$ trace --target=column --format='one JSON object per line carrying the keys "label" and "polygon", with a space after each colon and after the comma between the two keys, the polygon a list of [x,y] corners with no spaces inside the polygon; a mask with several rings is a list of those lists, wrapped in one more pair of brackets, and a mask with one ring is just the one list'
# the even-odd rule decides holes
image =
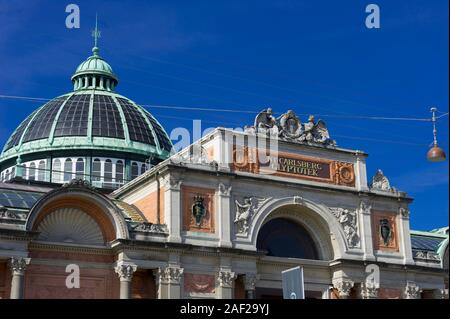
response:
{"label": "column", "polygon": [[220,242],[220,247],[232,247],[231,236],[231,190],[231,186],[220,183],[219,186],[218,199],[217,203],[218,209],[219,230]]}
{"label": "column", "polygon": [[30,258],[14,257],[10,260],[10,266],[12,273],[11,287],[10,296],[11,299],[23,299],[24,295],[24,289],[23,291],[24,283],[24,279],[25,271],[27,266],[30,262]]}
{"label": "column", "polygon": [[181,195],[181,187],[182,181],[172,177],[168,177],[164,179],[165,194],[164,198],[165,202],[165,211],[164,213],[165,219],[168,225],[169,231],[168,242],[181,242],[181,231],[183,216],[182,218]]}
{"label": "column", "polygon": [[120,264],[115,267],[115,272],[118,274],[120,282],[120,299],[130,299],[131,297],[131,285],[133,274],[137,269],[137,266],[133,264]]}
{"label": "column", "polygon": [[258,276],[255,274],[245,274],[244,277],[244,282],[246,297],[248,299],[255,299],[255,295],[256,283],[258,279]]}
{"label": "column", "polygon": [[343,279],[332,285],[338,290],[339,295],[339,299],[347,299],[350,297],[351,291],[354,285],[354,282],[350,280]]}
{"label": "column", "polygon": [[233,297],[233,287],[234,281],[236,278],[236,274],[228,269],[221,269],[218,274],[218,298],[221,299],[232,299]]}
{"label": "column", "polygon": [[184,270],[183,268],[176,266],[169,266],[164,268],[160,268],[155,272],[156,280],[158,295],[158,299],[181,299],[181,281]]}
{"label": "column", "polygon": [[410,281],[408,281],[404,291],[404,299],[420,299],[421,297],[421,291],[422,291],[418,285],[414,282]]}
{"label": "column", "polygon": [[403,253],[404,257],[404,264],[415,264],[412,254],[411,242],[410,229],[409,218],[410,212],[407,207],[399,207],[399,217],[398,215],[400,235],[399,238]]}
{"label": "column", "polygon": [[372,225],[371,206],[368,202],[368,198],[361,198],[360,205],[358,211],[358,217],[360,221],[361,233],[361,244],[364,251],[364,260],[374,261],[375,259],[373,248],[372,229]]}
{"label": "column", "polygon": [[361,282],[361,295],[362,299],[378,299],[378,295],[379,287],[374,283],[367,282],[363,282],[362,284]]}

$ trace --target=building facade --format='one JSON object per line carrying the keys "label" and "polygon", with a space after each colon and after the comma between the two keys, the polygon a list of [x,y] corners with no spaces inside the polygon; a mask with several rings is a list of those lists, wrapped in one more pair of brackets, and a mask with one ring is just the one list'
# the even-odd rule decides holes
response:
{"label": "building facade", "polygon": [[271,109],[263,110],[243,132],[217,128],[189,147],[175,154],[171,154],[171,143],[164,130],[149,113],[130,100],[112,91],[119,81],[94,47],[94,55],[80,65],[73,77],[74,91],[50,101],[27,118],[12,135],[5,146],[0,162],[2,181],[0,185],[0,298],[282,298],[281,271],[298,266],[303,266],[306,298],[345,299],[389,299],[448,298],[448,227],[428,232],[410,231],[410,196],[392,187],[381,170],[368,180],[365,152],[340,148],[330,136],[324,122],[311,117],[303,124],[292,110],[275,119]]}

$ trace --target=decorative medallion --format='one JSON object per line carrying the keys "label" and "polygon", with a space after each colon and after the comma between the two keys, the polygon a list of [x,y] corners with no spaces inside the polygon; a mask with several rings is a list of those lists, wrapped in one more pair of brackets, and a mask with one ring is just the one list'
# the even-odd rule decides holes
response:
{"label": "decorative medallion", "polygon": [[194,218],[195,222],[195,223],[199,228],[201,225],[203,220],[206,215],[207,211],[205,206],[204,203],[204,198],[199,195],[198,195],[194,197],[194,203],[192,206],[192,214]]}

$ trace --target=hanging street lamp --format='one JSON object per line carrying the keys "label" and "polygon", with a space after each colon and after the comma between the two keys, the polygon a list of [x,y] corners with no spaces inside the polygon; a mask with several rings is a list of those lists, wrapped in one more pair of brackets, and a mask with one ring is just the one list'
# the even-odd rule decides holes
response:
{"label": "hanging street lamp", "polygon": [[433,141],[433,147],[428,151],[427,155],[427,159],[432,162],[438,162],[445,161],[446,157],[444,150],[439,147],[438,148],[437,140],[436,119],[436,115],[437,108],[433,107],[434,108],[431,108],[432,115],[433,133],[434,140]]}

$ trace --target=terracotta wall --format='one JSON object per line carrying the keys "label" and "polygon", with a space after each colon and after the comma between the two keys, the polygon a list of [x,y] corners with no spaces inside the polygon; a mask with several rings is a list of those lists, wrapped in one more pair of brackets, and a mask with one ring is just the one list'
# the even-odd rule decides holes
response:
{"label": "terracotta wall", "polygon": [[200,274],[186,273],[184,275],[184,291],[187,293],[215,293],[215,275]]}
{"label": "terracotta wall", "polygon": [[378,294],[379,299],[402,299],[402,292],[400,289],[388,288],[380,288]]}
{"label": "terracotta wall", "polygon": [[80,288],[75,288],[69,289],[66,285],[66,280],[68,273],[65,272],[65,267],[57,266],[30,264],[27,269],[25,277],[25,299],[107,299],[119,297],[119,280],[113,269],[100,269],[80,267]]}
{"label": "terracotta wall", "polygon": [[238,276],[234,284],[234,298],[237,299],[246,299],[245,288],[244,280],[243,276]]}
{"label": "terracotta wall", "polygon": [[8,274],[8,270],[7,263],[5,262],[0,262],[0,299],[5,299],[9,298],[9,288],[8,281],[10,280],[10,276]]}
{"label": "terracotta wall", "polygon": [[133,275],[132,286],[132,290],[131,294],[133,299],[157,299],[157,294],[155,280],[151,271],[152,270],[146,270],[144,271],[138,271]]}
{"label": "terracotta wall", "polygon": [[[157,223],[157,191],[151,193],[145,197],[131,204],[138,208],[144,215],[148,222]],[[159,197],[159,209],[160,223],[164,225],[164,194],[165,190],[164,187],[161,187]]]}

